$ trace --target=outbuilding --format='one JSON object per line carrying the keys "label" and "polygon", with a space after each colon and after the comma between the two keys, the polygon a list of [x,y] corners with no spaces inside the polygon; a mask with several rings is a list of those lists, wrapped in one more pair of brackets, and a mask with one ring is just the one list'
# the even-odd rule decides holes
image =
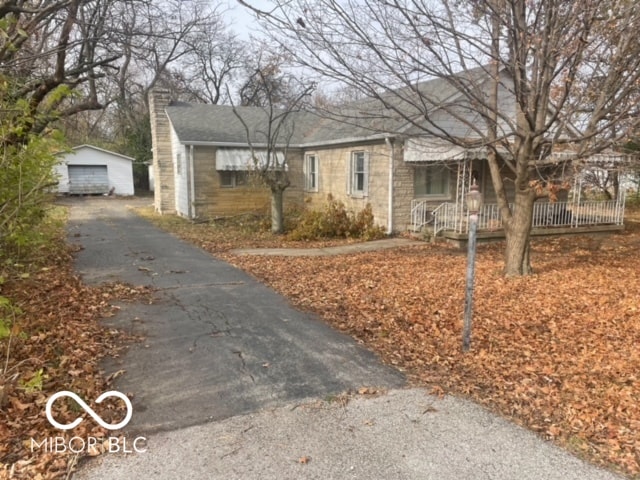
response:
{"label": "outbuilding", "polygon": [[61,155],[61,161],[55,168],[59,183],[57,192],[68,194],[104,194],[111,193],[117,195],[134,195],[133,170],[133,158],[90,145],[73,146],[72,152]]}

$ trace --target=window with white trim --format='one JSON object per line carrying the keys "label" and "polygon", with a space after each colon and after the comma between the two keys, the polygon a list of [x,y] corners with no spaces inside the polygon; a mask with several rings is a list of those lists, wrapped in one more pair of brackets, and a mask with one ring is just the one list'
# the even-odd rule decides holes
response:
{"label": "window with white trim", "polygon": [[369,157],[368,152],[362,151],[352,152],[350,171],[350,178],[349,191],[352,196],[360,197],[368,195],[369,167]]}
{"label": "window with white trim", "polygon": [[449,197],[450,172],[446,165],[440,164],[433,165],[429,165],[416,167],[414,173],[414,196],[419,197],[427,196],[440,197]]}
{"label": "window with white trim", "polygon": [[220,186],[224,188],[235,188],[241,186],[247,185],[247,171],[242,171],[224,170],[218,172],[220,176]]}
{"label": "window with white trim", "polygon": [[305,190],[312,192],[318,192],[318,157],[315,155],[305,155],[304,168]]}
{"label": "window with white trim", "polygon": [[181,175],[182,173],[182,155],[179,151],[176,155],[176,173],[177,175]]}

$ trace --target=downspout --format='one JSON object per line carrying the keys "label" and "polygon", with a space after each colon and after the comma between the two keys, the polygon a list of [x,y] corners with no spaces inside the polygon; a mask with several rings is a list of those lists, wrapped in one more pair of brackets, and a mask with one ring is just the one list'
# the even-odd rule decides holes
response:
{"label": "downspout", "polygon": [[387,234],[393,234],[393,200],[394,168],[395,144],[393,137],[385,137],[385,142],[391,150],[391,154],[389,158],[388,190],[388,217]]}
{"label": "downspout", "polygon": [[189,218],[194,219],[196,214],[195,209],[194,201],[195,197],[194,172],[194,166],[193,162],[194,158],[194,146],[190,144],[189,152],[188,171],[189,179],[188,198]]}

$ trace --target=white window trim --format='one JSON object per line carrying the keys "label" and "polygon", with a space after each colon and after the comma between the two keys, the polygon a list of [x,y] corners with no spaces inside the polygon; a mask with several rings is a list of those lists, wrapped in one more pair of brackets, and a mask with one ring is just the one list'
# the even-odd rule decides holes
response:
{"label": "white window trim", "polygon": [[[368,196],[370,169],[370,156],[368,151],[359,150],[351,152],[348,180],[348,194],[355,198],[363,198]],[[364,176],[363,181],[363,190],[356,190],[355,187],[357,183],[356,179],[357,177],[356,166],[357,158],[361,153],[363,156],[363,172]]]}
{"label": "white window trim", "polygon": [[[305,191],[310,192],[319,192],[319,167],[318,156],[315,154],[306,154],[304,160],[303,169],[304,183],[304,187]],[[315,168],[313,172],[310,171],[312,157],[314,160],[314,166]],[[311,173],[314,175],[315,185],[311,185]]]}

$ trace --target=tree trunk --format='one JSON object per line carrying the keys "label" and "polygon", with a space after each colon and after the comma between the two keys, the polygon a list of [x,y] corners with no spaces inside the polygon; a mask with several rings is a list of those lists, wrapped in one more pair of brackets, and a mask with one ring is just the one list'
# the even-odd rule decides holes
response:
{"label": "tree trunk", "polygon": [[284,190],[280,188],[275,187],[271,189],[271,231],[276,234],[280,234],[284,233],[284,215],[283,196]]}
{"label": "tree trunk", "polygon": [[530,235],[532,222],[534,197],[530,192],[516,193],[514,209],[511,220],[505,224],[506,247],[505,254],[505,276],[520,276],[532,274],[529,255],[530,241]]}
{"label": "tree trunk", "polygon": [[614,191],[613,198],[613,199],[618,200],[620,197],[620,178],[619,171],[615,170],[617,171],[612,172],[612,177],[613,175],[612,182]]}

